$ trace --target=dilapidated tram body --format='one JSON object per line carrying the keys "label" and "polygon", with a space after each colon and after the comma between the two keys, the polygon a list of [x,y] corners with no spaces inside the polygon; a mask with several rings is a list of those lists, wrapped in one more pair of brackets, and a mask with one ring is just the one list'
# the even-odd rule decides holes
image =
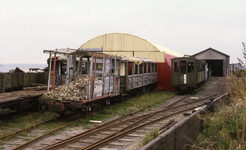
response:
{"label": "dilapidated tram body", "polygon": [[[150,87],[156,87],[157,83],[157,61],[142,58],[117,56],[84,50],[75,50],[68,52],[64,53],[67,57],[66,80],[65,84],[69,84],[73,78],[79,75],[87,75],[85,76],[81,76],[82,78],[87,77],[85,83],[84,87],[81,95],[81,90],[73,90],[69,87],[66,89],[71,91],[66,94],[57,94],[57,96],[51,98],[43,97],[39,99],[41,106],[48,105],[50,111],[56,112],[62,115],[66,113],[66,111],[79,111],[83,117],[86,115],[92,110],[92,103],[101,103],[101,105],[109,105],[113,101],[120,101],[135,92],[140,93],[147,91]],[[52,50],[50,51],[43,51],[46,53],[55,54],[53,55],[60,53],[56,50]],[[49,79],[53,79],[52,85],[54,86],[54,81],[55,77],[53,75],[53,78],[49,77]],[[64,97],[64,95],[74,95],[69,97]],[[50,70],[50,73],[54,75],[55,73]],[[53,68],[55,71],[55,62]],[[50,66],[52,64],[50,61]],[[54,62],[56,61],[54,58]],[[50,59],[51,61],[51,54]]]}

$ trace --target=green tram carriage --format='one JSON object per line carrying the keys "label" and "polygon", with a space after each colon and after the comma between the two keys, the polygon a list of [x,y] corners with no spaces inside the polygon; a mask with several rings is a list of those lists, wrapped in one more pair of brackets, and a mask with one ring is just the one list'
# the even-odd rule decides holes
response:
{"label": "green tram carriage", "polygon": [[177,57],[179,58],[175,58],[171,59],[172,64],[171,65],[171,83],[172,85],[175,89],[176,90],[180,92],[183,91],[191,91],[195,88],[202,84],[207,78],[207,65],[206,61],[197,59],[193,57]]}

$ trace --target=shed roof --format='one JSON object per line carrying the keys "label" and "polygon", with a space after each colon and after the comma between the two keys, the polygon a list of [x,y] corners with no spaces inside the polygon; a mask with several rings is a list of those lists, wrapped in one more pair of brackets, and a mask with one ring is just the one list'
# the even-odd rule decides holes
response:
{"label": "shed roof", "polygon": [[133,52],[131,51],[140,52],[164,52],[178,57],[182,57],[184,55],[158,44],[153,43],[147,40],[137,36],[131,34],[123,33],[109,33],[107,34],[101,35],[91,39],[79,47],[79,49],[94,48],[102,48],[103,50],[103,52]]}
{"label": "shed roof", "polygon": [[198,55],[207,51],[211,50],[226,56],[228,57],[230,56],[226,54],[214,49],[210,47],[211,48],[208,48],[193,55],[194,56]]}

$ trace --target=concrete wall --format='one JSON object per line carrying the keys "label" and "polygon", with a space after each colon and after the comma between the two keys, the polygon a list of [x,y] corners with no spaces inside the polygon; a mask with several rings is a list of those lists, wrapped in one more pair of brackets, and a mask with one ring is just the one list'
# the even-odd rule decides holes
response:
{"label": "concrete wall", "polygon": [[227,103],[228,96],[227,98],[228,93],[225,93],[212,101],[212,102],[203,107],[196,112],[186,118],[180,122],[176,124],[158,137],[146,145],[141,148],[140,150],[189,150],[193,144],[191,141],[195,141],[198,136],[202,131],[203,123],[201,117],[205,117],[205,113],[209,111],[213,112],[217,112],[220,108],[225,106]]}

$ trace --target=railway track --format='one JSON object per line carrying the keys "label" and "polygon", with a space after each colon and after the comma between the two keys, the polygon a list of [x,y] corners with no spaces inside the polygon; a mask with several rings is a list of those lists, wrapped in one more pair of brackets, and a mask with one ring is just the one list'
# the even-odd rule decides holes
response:
{"label": "railway track", "polygon": [[[47,138],[53,135],[55,131],[56,132],[60,132],[63,128],[68,126],[81,120],[84,120],[82,119],[77,119],[77,120],[70,122],[58,128],[54,129],[53,130],[38,136],[37,138],[34,138],[28,141],[29,142],[21,143],[17,143],[3,142],[10,145],[20,145],[14,148],[15,149],[22,149],[29,146],[38,141],[41,139]],[[63,118],[63,119],[74,114],[75,113],[70,113],[72,114],[67,114],[66,116],[55,118],[42,122],[32,126],[19,130],[16,132],[6,135],[0,138],[3,139],[9,137],[15,137],[15,136],[23,139],[23,137],[17,136],[16,135],[22,132],[27,132],[31,130],[31,129],[35,129],[37,127],[46,123],[50,123],[50,122],[59,120],[59,118]],[[164,100],[160,100],[160,101],[154,103],[136,111],[128,114],[119,118],[116,119],[118,120],[122,120],[122,119],[127,117],[128,116],[136,113],[140,111],[148,108],[155,104],[162,102]],[[107,122],[107,124],[110,124],[112,122]],[[116,121],[115,119],[114,121]]]}
{"label": "railway track", "polygon": [[165,107],[161,106],[158,110],[152,111],[147,111],[143,112],[142,110],[147,108],[151,106],[146,106],[146,107],[134,112],[118,118],[97,126],[84,132],[75,135],[68,138],[56,140],[57,142],[51,143],[46,145],[42,144],[48,136],[48,134],[43,137],[39,137],[17,147],[14,149],[62,149],[81,149],[88,149],[105,148],[128,149],[132,149],[128,145],[133,142],[137,139],[141,139],[144,134],[153,129],[157,126],[162,126],[164,122],[174,118],[179,115],[185,112],[189,112],[194,109],[198,107],[203,105],[205,101],[209,101],[208,99],[223,92],[223,88],[220,88],[223,82],[218,79],[218,87],[217,92],[212,92],[214,93],[209,95],[198,99],[199,100],[191,100],[190,97],[191,95],[184,96],[176,95],[174,97],[170,98],[172,102],[168,103]]}

